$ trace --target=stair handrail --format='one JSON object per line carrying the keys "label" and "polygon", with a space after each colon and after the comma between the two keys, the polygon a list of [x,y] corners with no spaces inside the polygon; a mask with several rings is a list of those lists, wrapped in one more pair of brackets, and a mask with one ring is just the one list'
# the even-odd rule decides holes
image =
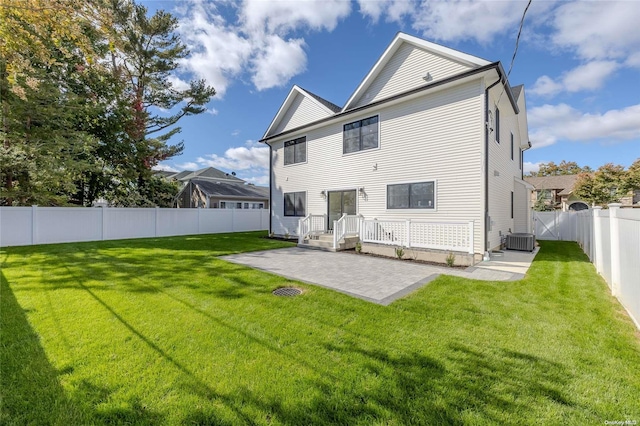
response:
{"label": "stair handrail", "polygon": [[347,215],[348,214],[344,213],[338,220],[334,221],[333,234],[333,248],[336,249],[338,248],[339,241],[346,236],[346,223],[345,223]]}
{"label": "stair handrail", "polygon": [[299,219],[298,224],[298,244],[303,244],[304,242],[305,237],[307,236],[310,231],[310,226],[311,214],[309,214],[303,218]]}

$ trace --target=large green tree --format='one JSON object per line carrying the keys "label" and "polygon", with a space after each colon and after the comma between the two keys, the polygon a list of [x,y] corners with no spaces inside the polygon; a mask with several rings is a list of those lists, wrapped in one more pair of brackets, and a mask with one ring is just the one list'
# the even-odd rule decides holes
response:
{"label": "large green tree", "polygon": [[626,181],[627,175],[623,166],[608,163],[598,168],[594,173],[586,173],[580,174],[574,188],[575,195],[593,205],[605,206],[609,203],[618,202],[627,192],[627,185]]}
{"label": "large green tree", "polygon": [[[161,10],[149,17],[145,7],[126,0],[112,0],[108,5],[113,23],[109,36],[108,67],[116,94],[114,102],[118,107],[104,118],[109,125],[93,127],[92,133],[101,133],[100,138],[110,137],[99,149],[98,155],[107,165],[99,176],[89,176],[88,201],[101,192],[118,205],[167,205],[166,193],[174,186],[163,185],[150,169],[159,162],[180,154],[183,149],[183,142],[170,144],[170,139],[182,130],[177,124],[182,117],[203,113],[206,109],[205,105],[216,92],[202,80],[191,80],[186,88],[176,88],[169,77],[177,70],[180,60],[190,54],[175,32],[178,23],[175,17]],[[108,164],[111,158],[124,159],[114,164]],[[158,111],[171,111],[161,115]]]}
{"label": "large green tree", "polygon": [[594,171],[588,166],[581,167],[575,162],[562,160],[559,164],[555,164],[553,161],[546,163],[541,163],[537,172],[530,172],[528,176],[536,176],[541,177],[546,176],[573,175],[583,173],[590,173]]}
{"label": "large green tree", "polygon": [[[147,9],[128,0],[5,0],[0,8],[0,94],[2,105],[1,147],[0,151],[1,171],[0,204],[21,204],[60,205],[70,203],[88,205],[102,196],[120,206],[169,205],[178,189],[154,176],[151,168],[161,161],[181,153],[183,142],[169,144],[170,139],[181,130],[176,124],[182,117],[202,113],[215,90],[200,80],[189,81],[187,89],[174,88],[169,77],[177,70],[179,61],[188,55],[188,51],[175,32],[177,20],[161,10],[149,17]],[[171,111],[169,115],[153,114],[158,110]]]}
{"label": "large green tree", "polygon": [[80,159],[95,147],[96,141],[92,136],[76,128],[76,115],[85,108],[85,100],[69,89],[69,81],[74,78],[74,72],[69,73],[69,65],[87,64],[94,55],[88,35],[91,26],[78,24],[72,17],[86,13],[82,3],[72,0],[34,0],[28,1],[4,0],[0,8],[0,95],[2,118],[0,129],[0,205],[65,205],[75,190],[75,180],[90,167],[89,163]]}

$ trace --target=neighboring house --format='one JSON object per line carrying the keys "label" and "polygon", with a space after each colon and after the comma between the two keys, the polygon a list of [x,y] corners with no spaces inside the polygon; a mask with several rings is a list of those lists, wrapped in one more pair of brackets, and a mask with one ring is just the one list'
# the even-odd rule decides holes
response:
{"label": "neighboring house", "polygon": [[487,251],[500,247],[508,233],[530,233],[530,186],[522,180],[522,151],[530,148],[523,86],[511,87],[500,62],[491,62],[399,32],[392,42],[342,108],[298,86],[293,87],[260,141],[270,146],[271,231],[278,235],[298,235],[301,242],[311,242],[313,234],[332,233],[342,239],[348,227],[366,243],[386,245],[402,245],[444,251],[468,251],[473,262],[480,260]]}
{"label": "neighboring house", "polygon": [[[548,210],[575,211],[585,210],[589,208],[589,203],[581,199],[574,194],[574,188],[578,179],[578,175],[561,175],[557,176],[552,176],[534,177],[528,176],[523,179],[533,186],[534,190],[531,194],[531,206],[543,204]],[[640,190],[637,189],[630,192],[619,200],[623,207],[640,207]]]}
{"label": "neighboring house", "polygon": [[226,173],[212,167],[208,167],[197,171],[168,172],[164,171],[157,172],[166,179],[181,182],[182,188],[176,198],[175,206],[179,208],[211,208],[234,209],[261,209],[269,207],[269,188],[256,186],[236,177],[234,173]]}
{"label": "neighboring house", "polygon": [[547,210],[577,211],[588,209],[589,207],[588,203],[573,194],[574,187],[579,175],[558,175],[560,176],[526,177],[523,179],[533,186],[534,190],[531,194],[531,206],[544,205]]}

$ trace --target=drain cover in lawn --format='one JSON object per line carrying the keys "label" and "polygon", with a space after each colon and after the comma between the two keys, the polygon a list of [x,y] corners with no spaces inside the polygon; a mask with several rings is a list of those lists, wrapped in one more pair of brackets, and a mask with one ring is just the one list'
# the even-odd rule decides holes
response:
{"label": "drain cover in lawn", "polygon": [[283,287],[275,290],[271,293],[277,296],[284,296],[288,297],[300,295],[302,291],[296,288],[287,287]]}

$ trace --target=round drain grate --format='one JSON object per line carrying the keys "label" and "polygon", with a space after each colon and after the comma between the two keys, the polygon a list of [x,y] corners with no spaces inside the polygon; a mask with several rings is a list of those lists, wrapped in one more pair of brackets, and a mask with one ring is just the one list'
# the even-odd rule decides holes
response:
{"label": "round drain grate", "polygon": [[290,287],[284,287],[276,289],[272,293],[273,295],[290,297],[299,295],[303,292],[299,289]]}

